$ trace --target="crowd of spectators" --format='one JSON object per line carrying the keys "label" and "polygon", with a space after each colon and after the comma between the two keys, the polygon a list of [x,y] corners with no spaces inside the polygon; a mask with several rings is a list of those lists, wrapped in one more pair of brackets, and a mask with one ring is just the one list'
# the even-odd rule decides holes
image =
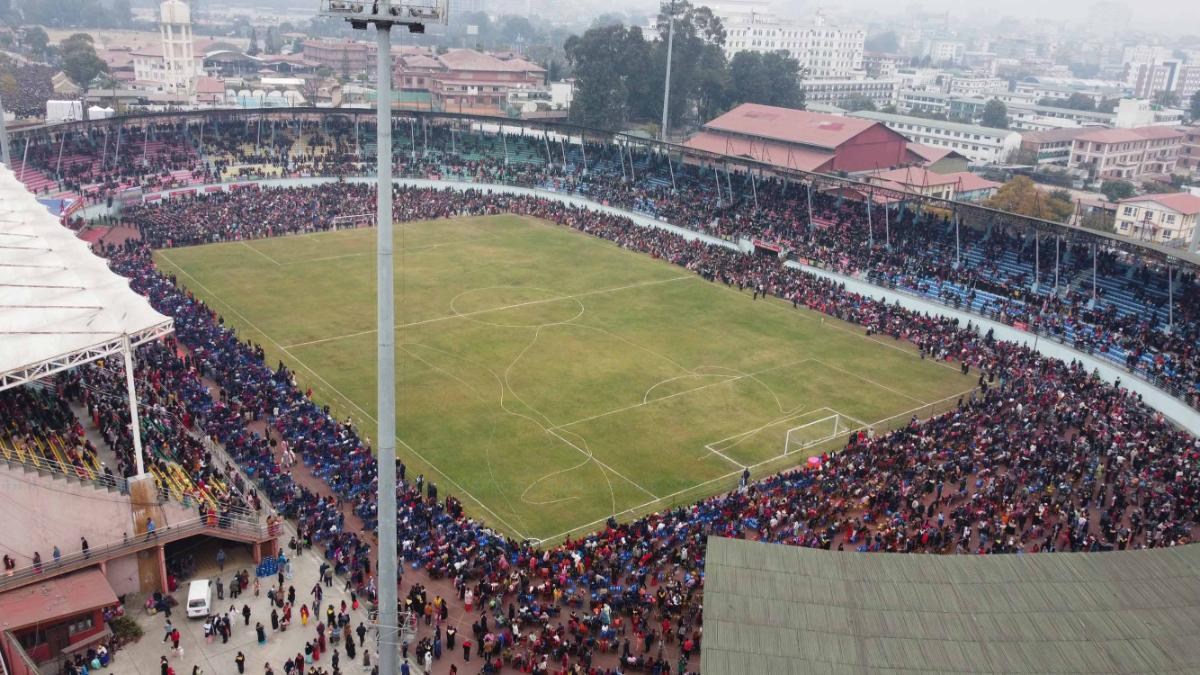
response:
{"label": "crowd of spectators", "polygon": [[51,66],[33,63],[22,63],[0,54],[0,95],[3,99],[5,111],[10,112],[18,119],[40,117],[45,115],[47,102],[53,95],[52,77],[55,71]]}
{"label": "crowd of spectators", "polygon": [[[849,292],[833,281],[784,266],[777,258],[748,255],[547,198],[469,191],[399,189],[394,214],[401,220],[510,212],[542,218],[682,266],[715,283],[760,289],[791,302],[858,325],[874,335],[912,343],[925,357],[957,363],[980,390],[946,413],[874,438],[856,432],[840,452],[822,456],[819,464],[764,478],[737,490],[627,523],[609,522],[603,530],[547,548],[506,538],[468,516],[457,498],[402,473],[397,487],[400,555],[405,564],[454,581],[462,599],[483,608],[484,624],[476,623],[480,653],[503,666],[544,670],[570,663],[588,664],[599,653],[616,652],[629,671],[683,672],[702,639],[702,574],[706,536],[720,535],[839,550],[984,553],[1115,550],[1187,544],[1200,511],[1200,445],[1127,391],[1102,381],[1079,364],[1047,359],[1022,346],[996,340],[971,324],[916,313]],[[371,193],[361,186],[334,183],[323,187],[199,197],[173,204],[173,217],[141,222],[144,241],[104,249],[114,268],[175,321],[179,350],[171,344],[142,349],[138,379],[151,381],[173,418],[188,420],[220,442],[278,508],[301,525],[299,546],[314,545],[369,598],[375,588],[366,533],[347,531],[338,504],[347,503],[371,529],[376,524],[376,466],[370,449],[351,425],[337,420],[299,388],[286,366],[265,364],[263,350],[227,329],[220,315],[153,267],[151,246],[273,235],[327,225],[327,220],[272,218],[272,208],[305,213],[311,204],[349,204],[368,211]],[[297,457],[329,486],[325,496],[302,487],[292,477],[288,457]],[[672,641],[687,646],[681,663],[668,663],[662,646]],[[255,208],[254,217],[229,220],[242,206]],[[249,431],[253,421],[267,422],[267,435]]]}

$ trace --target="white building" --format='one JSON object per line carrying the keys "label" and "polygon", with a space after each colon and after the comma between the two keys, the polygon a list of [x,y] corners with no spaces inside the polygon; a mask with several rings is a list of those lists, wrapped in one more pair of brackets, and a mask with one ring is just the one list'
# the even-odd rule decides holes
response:
{"label": "white building", "polygon": [[162,36],[164,79],[166,87],[180,94],[189,94],[193,92],[196,78],[198,74],[194,49],[189,6],[180,0],[165,0],[160,6],[160,28]]}
{"label": "white building", "polygon": [[977,76],[956,76],[951,77],[948,86],[948,93],[953,96],[961,96],[966,97],[983,96],[994,93],[1004,92],[1008,91],[1008,81],[1000,78]]}
{"label": "white building", "polygon": [[939,40],[930,41],[925,53],[933,64],[939,65],[948,63],[959,64],[963,61],[966,50],[966,45],[962,42],[950,40]]}
{"label": "white building", "polygon": [[1014,131],[870,111],[857,111],[847,115],[879,122],[917,143],[935,147],[952,149],[965,156],[974,164],[990,164],[1003,163],[1020,148],[1021,135]]}
{"label": "white building", "polygon": [[1153,194],[1125,199],[1120,202],[1116,212],[1116,230],[1121,235],[1167,245],[1186,246],[1195,253],[1197,244],[1197,219],[1200,212],[1200,197],[1187,193]]}
{"label": "white building", "polygon": [[852,79],[824,79],[814,80],[804,79],[801,83],[801,87],[805,94],[805,104],[824,104],[844,108],[853,101],[865,99],[870,101],[878,108],[895,104],[897,95],[899,82],[895,79],[850,78]]}
{"label": "white building", "polygon": [[835,27],[827,24],[823,15],[818,12],[810,24],[779,18],[771,14],[732,14],[726,18],[713,9],[726,29],[725,52],[729,59],[739,52],[750,51],[764,53],[784,51],[797,60],[806,74],[806,79],[827,79],[848,78],[853,72],[862,70],[865,38],[865,31]]}

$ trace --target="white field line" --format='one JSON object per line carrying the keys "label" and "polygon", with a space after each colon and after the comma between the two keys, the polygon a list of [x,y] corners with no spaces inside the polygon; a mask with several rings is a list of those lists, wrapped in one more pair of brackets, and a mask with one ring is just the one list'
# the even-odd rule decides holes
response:
{"label": "white field line", "polygon": [[[791,413],[772,420],[758,427],[737,433],[722,439],[705,444],[704,448],[711,453],[717,454],[738,466],[744,469],[746,465],[731,459],[724,455],[723,451],[713,446],[719,446],[728,441],[740,439],[728,447],[734,447],[743,439],[767,428],[802,416],[806,417],[823,410],[837,415],[836,411],[826,407],[819,407],[807,411]],[[696,459],[704,459],[703,455]]]}
{"label": "white field line", "polygon": [[[298,365],[306,370],[331,391],[368,419],[377,424],[378,420],[366,411],[349,397],[341,392],[318,373],[268,334],[263,331],[250,321],[233,306],[206,287],[180,266],[172,261],[165,253],[160,253],[161,257],[169,263],[217,302],[226,306],[234,315],[277,347]],[[464,488],[435,464],[424,457],[421,453],[397,436],[396,440],[413,454],[444,478],[460,492],[469,498],[521,539],[528,539],[523,533],[493,511],[483,502]]]}
{"label": "white field line", "polygon": [[[869,378],[833,365],[824,362],[818,359],[812,359],[816,362],[830,369],[850,376],[873,385],[890,392],[925,405],[930,404],[928,402],[900,391]],[[852,419],[845,415],[841,416]]]}
{"label": "white field line", "polygon": [[644,487],[595,457],[594,453],[585,450],[566,438],[559,432],[557,428],[550,428],[546,431],[553,435],[585,456],[602,468],[612,473],[627,482],[656,500],[661,499]]}
{"label": "white field line", "polygon": [[717,382],[689,389],[665,396],[641,402],[562,424],[556,425],[553,429],[561,429],[581,423],[624,412],[630,410],[695,392],[744,379],[753,378],[758,375],[780,369],[802,364],[813,359],[805,358],[768,367],[754,372],[728,377]]}
{"label": "white field line", "polygon": [[280,262],[250,244],[247,241],[243,240],[238,242],[244,247],[258,254],[270,262],[277,267],[283,266]]}
{"label": "white field line", "polygon": [[[674,282],[687,279],[698,278],[694,275],[688,274],[660,280],[641,282],[613,288],[599,289],[573,295],[566,295],[553,298],[529,301],[510,305],[432,318],[404,324],[397,324],[395,328],[402,329],[485,314],[538,305],[601,294],[613,293],[635,288]],[[376,329],[369,330],[287,345],[286,348],[290,349],[341,340],[375,333]]]}

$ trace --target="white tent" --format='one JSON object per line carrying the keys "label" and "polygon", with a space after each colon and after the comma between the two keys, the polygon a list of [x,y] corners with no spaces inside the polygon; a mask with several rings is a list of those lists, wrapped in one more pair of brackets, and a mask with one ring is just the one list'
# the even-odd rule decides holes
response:
{"label": "white tent", "polygon": [[0,164],[0,391],[98,359],[120,354],[132,347],[161,337],[173,331],[172,320],[154,310],[146,299],[129,288],[129,280],[112,272],[105,263],[31,195],[8,168]]}

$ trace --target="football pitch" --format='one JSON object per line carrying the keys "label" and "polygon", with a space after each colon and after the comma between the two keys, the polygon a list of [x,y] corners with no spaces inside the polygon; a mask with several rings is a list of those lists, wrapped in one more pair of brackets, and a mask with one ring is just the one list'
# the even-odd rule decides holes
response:
{"label": "football pitch", "polygon": [[[592,530],[614,515],[622,519],[695,500],[734,487],[746,466],[755,477],[804,463],[809,456],[841,446],[850,430],[867,426],[884,429],[949,408],[975,384],[955,368],[923,359],[906,343],[866,335],[861,329],[774,299],[753,301],[750,293],[703,280],[687,270],[581,233],[535,219],[506,215],[397,224],[396,231],[397,411],[398,451],[411,479],[420,473],[492,527],[521,539],[551,540]],[[375,229],[350,230],[166,250],[155,254],[160,267],[216,309],[242,337],[263,345],[269,363],[287,362],[302,386],[371,439],[375,428]]]}

